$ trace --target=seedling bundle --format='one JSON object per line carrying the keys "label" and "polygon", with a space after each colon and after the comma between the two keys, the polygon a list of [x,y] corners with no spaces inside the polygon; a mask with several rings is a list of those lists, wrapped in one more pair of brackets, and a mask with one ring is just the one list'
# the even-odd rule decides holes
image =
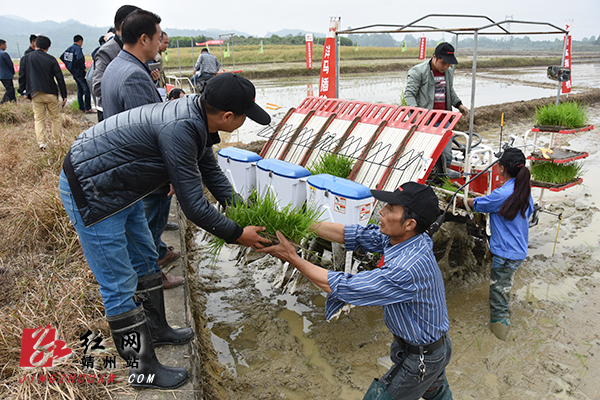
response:
{"label": "seedling bundle", "polygon": [[310,171],[312,175],[316,175],[325,173],[342,178],[348,178],[352,170],[354,162],[352,159],[344,156],[332,153],[326,153],[320,157],[318,161],[311,166],[307,168]]}
{"label": "seedling bundle", "polygon": [[[264,195],[253,192],[247,202],[238,202],[236,205],[228,207],[225,214],[239,225],[243,227],[252,225],[257,226],[265,226],[266,230],[262,234],[266,237],[276,242],[276,230],[281,231],[285,236],[289,240],[297,246],[304,240],[317,237],[310,230],[311,225],[321,216],[322,211],[309,206],[298,208],[294,207],[290,204],[279,210],[275,197],[269,191]],[[209,246],[209,251],[215,261],[225,243],[223,239],[215,237],[211,242]]]}
{"label": "seedling bundle", "polygon": [[553,104],[540,107],[537,108],[534,119],[536,126],[545,127],[555,126],[556,127],[573,129],[586,126],[588,121],[587,107],[576,102],[565,102],[558,105]]}
{"label": "seedling bundle", "polygon": [[541,161],[532,161],[531,171],[532,177],[535,181],[551,183],[552,184],[564,184],[572,182],[580,178],[583,173],[582,165],[576,162],[564,163],[560,164],[551,162]]}

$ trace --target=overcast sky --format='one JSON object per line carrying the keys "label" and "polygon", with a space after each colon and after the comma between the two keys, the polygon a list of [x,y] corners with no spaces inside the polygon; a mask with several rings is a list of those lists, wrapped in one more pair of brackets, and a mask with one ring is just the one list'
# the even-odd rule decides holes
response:
{"label": "overcast sky", "polygon": [[[78,2],[59,0],[29,0],[25,1],[2,1],[1,14],[17,16],[33,21],[51,20],[59,22],[73,19],[89,25],[102,26],[112,25],[115,11],[123,4],[133,4],[157,13],[162,19],[161,27],[166,30],[170,28],[237,30],[256,36],[260,36],[286,28],[326,33],[329,25],[329,16],[341,16],[341,28],[358,27],[373,24],[406,24],[425,15],[434,13],[484,15],[498,22],[511,15],[514,20],[546,22],[563,28],[567,20],[573,20],[572,32],[574,39],[579,40],[583,37],[600,36],[600,0],[572,0],[563,2],[552,0],[512,0],[490,1],[463,0],[435,1],[379,0],[313,0],[293,1],[261,0],[193,1],[171,0],[120,1],[110,0]],[[431,25],[441,26],[441,19],[429,19]],[[458,27],[456,23],[443,25],[448,28]],[[529,36],[533,39],[549,39],[549,36],[537,37]],[[484,21],[473,26],[484,26]],[[513,25],[512,30],[518,27]]]}

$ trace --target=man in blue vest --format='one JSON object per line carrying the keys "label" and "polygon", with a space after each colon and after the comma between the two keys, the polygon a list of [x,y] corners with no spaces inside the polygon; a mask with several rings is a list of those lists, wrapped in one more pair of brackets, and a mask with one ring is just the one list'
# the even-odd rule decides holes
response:
{"label": "man in blue vest", "polygon": [[10,101],[16,102],[15,91],[13,81],[15,70],[10,55],[6,51],[7,45],[6,40],[0,39],[0,79],[5,88],[5,93],[0,102],[0,104]]}

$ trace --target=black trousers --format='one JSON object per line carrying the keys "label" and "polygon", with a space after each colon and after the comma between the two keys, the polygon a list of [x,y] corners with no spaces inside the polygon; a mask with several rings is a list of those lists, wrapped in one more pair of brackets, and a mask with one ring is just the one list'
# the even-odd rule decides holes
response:
{"label": "black trousers", "polygon": [[0,104],[10,101],[16,102],[16,98],[15,91],[12,79],[2,79],[1,81],[4,86],[6,90],[4,95],[1,101],[0,100]]}

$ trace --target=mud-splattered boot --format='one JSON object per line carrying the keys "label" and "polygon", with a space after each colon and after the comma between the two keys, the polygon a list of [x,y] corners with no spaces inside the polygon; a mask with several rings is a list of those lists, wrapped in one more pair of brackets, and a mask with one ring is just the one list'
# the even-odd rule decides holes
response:
{"label": "mud-splattered boot", "polygon": [[490,325],[491,332],[499,339],[505,341],[510,337],[511,329],[510,319],[492,319]]}
{"label": "mud-splattered boot", "polygon": [[169,326],[165,315],[164,292],[161,272],[139,278],[137,290],[135,296],[135,300],[141,302],[146,314],[152,339],[154,345],[177,345],[190,342],[195,336],[194,331],[189,327],[175,329]]}
{"label": "mud-splattered boot", "polygon": [[115,346],[120,356],[126,361],[129,368],[128,382],[134,387],[146,387],[168,389],[174,389],[184,384],[189,378],[189,372],[185,368],[165,366],[158,361],[151,338],[143,307],[140,306],[132,310],[115,316],[107,316]]}

